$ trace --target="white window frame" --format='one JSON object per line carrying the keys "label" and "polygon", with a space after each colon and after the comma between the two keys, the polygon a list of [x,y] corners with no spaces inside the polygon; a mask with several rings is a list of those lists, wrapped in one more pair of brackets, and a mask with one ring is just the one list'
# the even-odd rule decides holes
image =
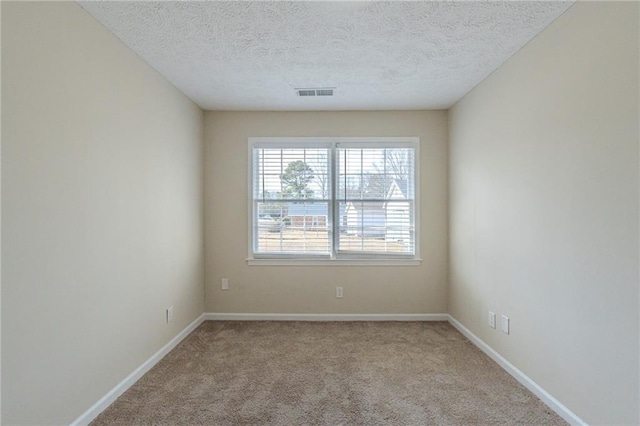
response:
{"label": "white window frame", "polygon": [[[420,139],[415,137],[257,137],[248,137],[248,254],[247,261],[249,265],[296,266],[347,265],[400,266],[412,266],[421,264],[420,248]],[[337,169],[335,165],[337,154],[337,149],[341,144],[350,148],[373,148],[377,145],[388,147],[392,146],[400,148],[414,148],[414,189],[415,193],[414,202],[414,254],[400,254],[380,253],[372,254],[338,253],[336,249],[334,218],[339,204],[335,202],[337,194],[335,184]],[[329,149],[328,161],[330,189],[329,208],[332,212],[327,218],[331,241],[331,251],[330,255],[304,254],[262,254],[254,253],[255,205],[254,201],[253,174],[254,169],[253,158],[253,148],[325,148]]]}

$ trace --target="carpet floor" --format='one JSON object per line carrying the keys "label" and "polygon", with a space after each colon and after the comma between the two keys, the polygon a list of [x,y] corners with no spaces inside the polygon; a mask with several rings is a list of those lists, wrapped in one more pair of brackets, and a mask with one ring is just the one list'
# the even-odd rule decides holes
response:
{"label": "carpet floor", "polygon": [[119,424],[196,425],[469,425],[561,425],[564,421],[446,322],[277,322],[207,321],[200,326],[107,409],[94,420],[93,425]]}

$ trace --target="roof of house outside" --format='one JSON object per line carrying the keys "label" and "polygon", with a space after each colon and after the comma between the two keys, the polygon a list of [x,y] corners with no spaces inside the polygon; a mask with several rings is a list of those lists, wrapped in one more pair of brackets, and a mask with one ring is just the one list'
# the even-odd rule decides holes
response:
{"label": "roof of house outside", "polygon": [[[400,192],[401,197],[399,198],[407,198],[408,192],[408,184],[407,180],[403,179],[393,179],[393,180],[388,193],[388,197],[391,198],[391,196],[394,192],[394,189],[397,188]],[[397,198],[399,197],[395,197],[393,198]]]}

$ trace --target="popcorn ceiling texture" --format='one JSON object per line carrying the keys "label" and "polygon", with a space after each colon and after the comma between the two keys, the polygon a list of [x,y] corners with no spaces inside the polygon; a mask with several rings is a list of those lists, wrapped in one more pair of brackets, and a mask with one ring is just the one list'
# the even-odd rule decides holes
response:
{"label": "popcorn ceiling texture", "polygon": [[[572,1],[507,2],[146,2],[83,1],[79,4],[201,107],[210,110],[306,110],[433,109],[448,108],[572,5]],[[332,98],[298,98],[294,91],[295,87],[337,87],[337,95]]]}

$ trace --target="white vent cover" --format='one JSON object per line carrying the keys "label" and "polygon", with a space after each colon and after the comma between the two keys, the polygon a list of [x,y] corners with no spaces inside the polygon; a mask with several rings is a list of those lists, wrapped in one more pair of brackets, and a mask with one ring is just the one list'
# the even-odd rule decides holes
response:
{"label": "white vent cover", "polygon": [[335,88],[296,88],[295,90],[298,96],[303,97],[326,96],[334,96]]}

